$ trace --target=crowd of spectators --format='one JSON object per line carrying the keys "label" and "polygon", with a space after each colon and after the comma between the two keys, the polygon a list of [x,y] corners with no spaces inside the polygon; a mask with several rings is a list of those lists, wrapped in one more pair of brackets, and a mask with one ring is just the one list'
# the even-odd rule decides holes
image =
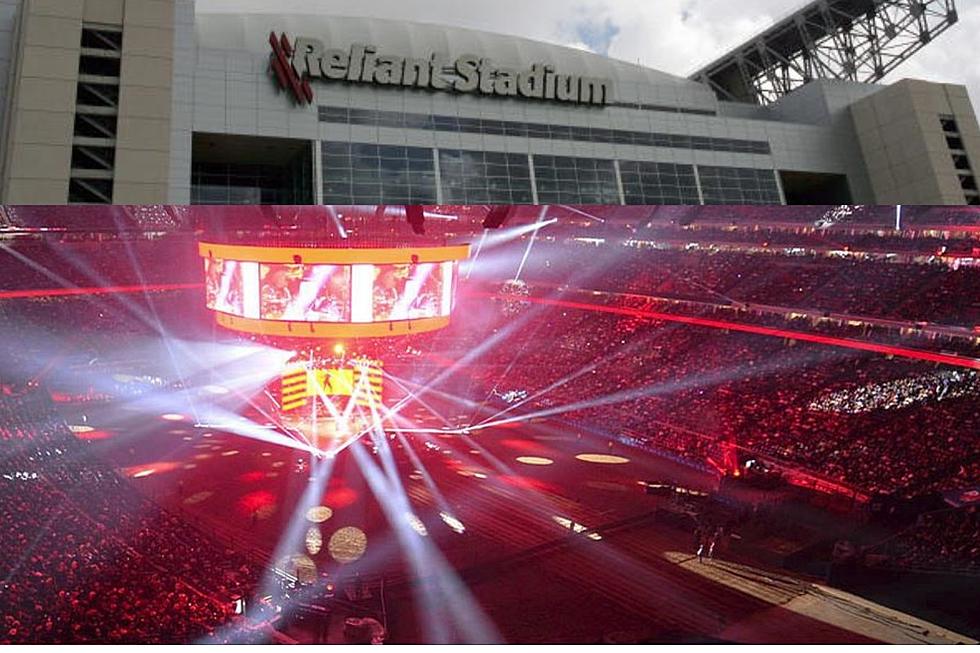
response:
{"label": "crowd of spectators", "polygon": [[256,584],[259,568],[134,492],[127,482],[89,453],[85,442],[75,438],[42,390],[38,389],[15,395],[0,395],[0,444],[3,448],[0,477],[0,605],[0,643],[147,643],[220,642],[231,637],[235,629],[221,627],[234,622],[233,596],[246,593]]}
{"label": "crowd of spectators", "polygon": [[[971,327],[980,324],[980,302],[974,290],[980,286],[980,267],[963,267],[955,271],[944,265],[904,264],[813,256],[790,256],[777,253],[672,249],[636,249],[611,244],[599,246],[544,242],[536,244],[524,267],[523,278],[532,283],[537,282],[615,292],[642,294],[699,301],[759,304],[847,314],[858,316]],[[518,261],[522,252],[515,252]]]}
{"label": "crowd of spectators", "polygon": [[886,557],[888,563],[905,568],[980,573],[980,512],[975,508],[960,508],[920,514],[914,525],[888,541],[869,551],[877,555]]}
{"label": "crowd of spectators", "polygon": [[[977,482],[980,478],[958,467],[974,451],[980,416],[975,409],[980,392],[976,373],[965,370],[948,374],[934,364],[777,338],[576,309],[555,309],[531,304],[522,315],[483,322],[490,332],[505,333],[506,346],[488,349],[460,373],[479,385],[472,390],[507,409],[501,397],[523,391],[529,398],[509,414],[545,412],[559,418],[591,425],[617,438],[623,435],[703,464],[709,459],[722,467],[732,444],[742,457],[760,456],[802,468],[869,493],[911,493],[952,483]],[[456,347],[474,340],[473,323],[451,328],[428,347]]]}

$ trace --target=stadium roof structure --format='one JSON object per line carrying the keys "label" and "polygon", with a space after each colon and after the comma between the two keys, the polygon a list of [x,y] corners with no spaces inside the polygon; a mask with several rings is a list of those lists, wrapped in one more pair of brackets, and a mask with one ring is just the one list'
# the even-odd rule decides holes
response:
{"label": "stadium roof structure", "polygon": [[690,79],[708,84],[722,100],[764,104],[770,104],[797,88],[815,79],[833,79],[867,83],[877,82],[959,20],[953,0],[814,0],[761,33],[691,75]]}

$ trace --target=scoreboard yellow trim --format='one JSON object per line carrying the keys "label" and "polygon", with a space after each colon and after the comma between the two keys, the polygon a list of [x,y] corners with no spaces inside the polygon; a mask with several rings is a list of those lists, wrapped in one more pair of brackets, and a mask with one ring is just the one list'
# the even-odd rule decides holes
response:
{"label": "scoreboard yellow trim", "polygon": [[278,247],[235,245],[199,242],[199,253],[202,258],[212,258],[245,262],[273,263],[358,264],[394,264],[429,263],[463,260],[468,258],[470,249],[468,244],[448,246],[385,248],[314,248],[283,246]]}
{"label": "scoreboard yellow trim", "polygon": [[219,325],[231,330],[259,335],[304,338],[342,338],[402,336],[428,332],[444,328],[450,324],[450,316],[440,316],[408,320],[361,323],[336,323],[262,320],[231,315],[226,313],[215,312],[216,321]]}

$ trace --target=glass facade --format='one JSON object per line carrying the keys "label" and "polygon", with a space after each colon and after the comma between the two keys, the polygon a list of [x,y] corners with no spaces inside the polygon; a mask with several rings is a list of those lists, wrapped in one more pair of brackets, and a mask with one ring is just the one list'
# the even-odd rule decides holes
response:
{"label": "glass facade", "polygon": [[440,149],[439,154],[440,177],[444,202],[454,204],[529,204],[533,202],[528,156],[524,154]]}
{"label": "glass facade", "polygon": [[635,205],[656,204],[700,204],[694,169],[692,165],[638,161],[619,161],[620,177],[623,188],[625,204]]}
{"label": "glass facade", "polygon": [[781,199],[774,171],[765,169],[741,168],[710,166],[697,166],[705,204],[781,204]]}
{"label": "glass facade", "polygon": [[328,204],[435,204],[437,200],[433,151],[429,148],[326,141],[322,143],[323,201]]}
{"label": "glass facade", "polygon": [[[322,143],[323,202],[327,204],[534,204],[671,204],[723,204],[780,204],[781,198],[774,170],[768,169],[728,167],[622,160],[617,164],[616,160],[536,154],[528,154],[469,150],[428,148],[326,141]],[[194,185],[196,203],[251,203],[267,199],[258,181],[246,184]]]}
{"label": "glass facade", "polygon": [[473,133],[598,143],[605,143],[754,154],[771,154],[768,142],[760,141],[675,134],[538,123],[481,118],[471,118],[447,115],[436,115],[330,106],[319,106],[319,118],[322,122],[437,131]]}
{"label": "glass facade", "polygon": [[539,204],[621,204],[613,160],[543,155],[534,155],[534,166]]}

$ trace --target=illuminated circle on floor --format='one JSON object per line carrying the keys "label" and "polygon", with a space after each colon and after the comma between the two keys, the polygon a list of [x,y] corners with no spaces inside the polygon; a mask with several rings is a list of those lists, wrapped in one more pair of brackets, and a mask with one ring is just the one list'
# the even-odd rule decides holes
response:
{"label": "illuminated circle on floor", "polygon": [[185,419],[183,415],[175,413],[168,413],[161,415],[161,418],[168,421],[182,421]]}
{"label": "illuminated circle on floor", "polygon": [[149,469],[145,469],[135,473],[132,476],[132,478],[143,478],[149,476],[153,474],[155,470],[151,468]]}
{"label": "illuminated circle on floor", "polygon": [[320,552],[323,542],[322,535],[318,526],[313,524],[307,531],[305,537],[305,543],[306,549],[310,555],[315,555]]}
{"label": "illuminated circle on floor", "polygon": [[631,462],[628,458],[620,456],[605,454],[595,454],[586,453],[576,455],[575,458],[581,461],[602,464],[623,464]]}
{"label": "illuminated circle on floor", "polygon": [[221,395],[228,394],[229,390],[221,386],[217,385],[206,385],[202,390],[210,394],[217,395]]}
{"label": "illuminated circle on floor", "polygon": [[88,433],[94,431],[94,427],[89,426],[85,425],[70,425],[69,428],[73,433]]}
{"label": "illuminated circle on floor", "polygon": [[188,470],[194,469],[198,466],[194,463],[188,463],[183,466],[183,469]]}
{"label": "illuminated circle on floor", "polygon": [[200,503],[208,499],[214,494],[213,491],[202,491],[194,494],[186,498],[183,502],[186,505],[192,505]]}
{"label": "illuminated circle on floor", "polygon": [[543,457],[533,456],[521,456],[516,458],[516,461],[523,464],[539,466],[543,466],[550,465],[554,463],[552,459]]}
{"label": "illuminated circle on floor", "polygon": [[264,505],[259,507],[255,512],[256,518],[259,520],[263,520],[267,519],[276,513],[277,509],[277,506],[273,504],[274,505]]}
{"label": "illuminated circle on floor", "polygon": [[354,562],[363,556],[366,549],[367,538],[364,532],[357,527],[349,526],[340,529],[333,533],[328,543],[328,550],[330,554],[337,562],[344,563]]}
{"label": "illuminated circle on floor", "polygon": [[311,584],[315,582],[317,577],[317,569],[313,560],[306,555],[302,554],[297,554],[280,559],[278,567],[289,574],[299,579],[302,584]]}
{"label": "illuminated circle on floor", "polygon": [[263,457],[271,457],[273,453],[269,452],[262,452],[261,455]]}
{"label": "illuminated circle on floor", "polygon": [[240,453],[238,450],[232,450],[221,453],[220,456],[227,457],[237,455]]}
{"label": "illuminated circle on floor", "polygon": [[419,517],[412,513],[406,513],[406,519],[411,528],[418,534],[424,537],[428,535],[428,532],[426,527]]}
{"label": "illuminated circle on floor", "polygon": [[318,523],[323,523],[332,517],[333,513],[332,509],[326,506],[315,506],[307,510],[306,515],[306,519],[311,522]]}

